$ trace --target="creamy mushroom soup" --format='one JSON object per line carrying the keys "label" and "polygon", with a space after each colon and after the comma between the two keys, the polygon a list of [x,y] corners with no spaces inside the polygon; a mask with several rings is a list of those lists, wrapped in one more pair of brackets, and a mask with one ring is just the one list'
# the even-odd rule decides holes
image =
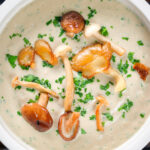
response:
{"label": "creamy mushroom soup", "polygon": [[[116,148],[125,142],[139,130],[149,115],[150,105],[150,94],[149,90],[150,86],[149,81],[149,76],[146,81],[142,80],[137,72],[133,68],[133,62],[140,62],[148,66],[150,63],[150,34],[144,25],[135,14],[116,0],[57,0],[53,1],[47,0],[36,0],[19,11],[7,25],[0,36],[0,115],[10,129],[25,142],[36,149],[53,150],[83,150],[87,149],[91,150],[107,150]],[[74,53],[75,54],[84,47],[93,43],[98,40],[95,38],[86,39],[81,32],[72,39],[65,34],[60,26],[59,20],[61,15],[72,10],[79,12],[84,18],[87,26],[90,23],[96,23],[100,25],[102,34],[115,43],[126,49],[126,53],[121,57],[113,53],[111,64],[124,78],[127,85],[126,89],[119,92],[114,92],[115,83],[112,77],[102,74],[98,74],[90,79],[83,78],[80,73],[73,71],[74,78],[75,94],[71,110],[75,112],[80,112],[80,127],[77,135],[75,139],[69,142],[62,139],[58,132],[58,122],[59,118],[64,112],[64,104],[66,79],[64,66],[61,60],[55,67],[45,62],[37,55],[35,57],[35,68],[33,69],[27,67],[21,68],[18,63],[17,58],[19,51],[25,46],[32,45],[33,47],[36,40],[42,38],[48,41],[53,51],[61,44],[65,44],[72,47],[72,53],[68,54],[70,61]],[[26,78],[42,80],[47,87],[59,94],[60,99],[50,97],[47,108],[53,119],[53,127],[46,132],[39,132],[26,122],[21,115],[20,109],[25,104],[35,102],[38,98],[39,91],[29,88],[27,89],[23,87],[12,88],[11,81],[17,75],[21,81]],[[109,107],[103,107],[101,114],[102,124],[104,128],[103,132],[97,131],[95,116],[95,111],[97,102],[95,98],[100,95],[104,96],[109,103]]]}

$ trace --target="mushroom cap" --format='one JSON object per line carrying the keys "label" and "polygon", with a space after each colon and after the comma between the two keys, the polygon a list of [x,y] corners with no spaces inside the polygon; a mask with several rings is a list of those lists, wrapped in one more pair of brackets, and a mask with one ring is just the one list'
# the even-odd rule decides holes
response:
{"label": "mushroom cap", "polygon": [[100,30],[100,26],[97,24],[93,23],[85,27],[84,34],[86,38],[93,36],[92,35]]}
{"label": "mushroom cap", "polygon": [[76,34],[80,32],[84,29],[85,23],[83,16],[79,15],[81,14],[75,11],[71,11],[66,13],[62,16],[61,23],[61,25],[63,29],[67,32]]}
{"label": "mushroom cap", "polygon": [[41,132],[42,132],[46,131],[52,127],[53,121],[53,120],[50,114],[46,108],[36,103],[30,103],[32,104],[27,104],[22,107],[21,110],[22,115],[25,120],[32,126],[37,130]]}
{"label": "mushroom cap", "polygon": [[57,57],[65,56],[67,52],[71,52],[72,50],[73,49],[69,46],[65,45],[61,45],[57,47],[55,51],[56,58]]}
{"label": "mushroom cap", "polygon": [[80,125],[79,119],[77,120],[76,121],[72,128],[72,132],[71,130],[68,134],[65,130],[67,129],[65,127],[66,123],[72,115],[74,113],[72,112],[67,112],[63,114],[62,114],[59,119],[58,126],[58,130],[61,137],[66,141],[71,141],[72,140],[76,137],[79,130],[79,123]]}

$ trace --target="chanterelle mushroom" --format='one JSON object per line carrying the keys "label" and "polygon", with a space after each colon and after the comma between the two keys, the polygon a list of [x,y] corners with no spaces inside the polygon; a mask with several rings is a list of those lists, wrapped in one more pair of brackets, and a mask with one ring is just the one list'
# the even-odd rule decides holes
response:
{"label": "chanterelle mushroom", "polygon": [[71,47],[64,45],[60,45],[62,46],[57,47],[55,51],[56,57],[60,57],[62,60],[63,61],[66,72],[66,91],[65,96],[64,107],[66,112],[72,111],[71,110],[71,108],[74,95],[74,86],[73,77],[72,68],[69,60],[68,59],[67,52],[70,52],[72,50]]}
{"label": "chanterelle mushroom", "polygon": [[150,68],[141,63],[136,63],[133,65],[133,69],[134,69],[139,73],[140,77],[142,80],[146,80],[147,77],[149,73],[150,69]]}
{"label": "chanterelle mushroom", "polygon": [[49,96],[48,95],[47,93],[42,93],[41,92],[40,97],[37,103],[26,104],[21,108],[21,112],[24,119],[33,127],[37,130],[41,132],[47,131],[47,130],[51,128],[53,124],[53,120],[49,112],[46,108],[48,101]]}
{"label": "chanterelle mushroom", "polygon": [[84,18],[80,15],[81,14],[75,11],[71,11],[66,13],[62,16],[61,23],[61,25],[64,30],[65,30],[67,35],[71,37],[75,36],[73,35],[78,33],[80,32],[84,29],[85,23]]}
{"label": "chanterelle mushroom", "polygon": [[110,43],[106,43],[103,45],[99,44],[95,44],[90,46],[88,46],[84,48],[75,55],[72,60],[72,68],[76,71],[81,71],[83,76],[86,78],[91,78],[95,75],[99,73],[103,73],[111,75],[116,81],[115,91],[119,91],[123,90],[126,86],[126,84],[124,79],[118,72],[111,68],[110,62],[112,55],[112,53]]}
{"label": "chanterelle mushroom", "polygon": [[84,34],[86,38],[93,37],[94,37],[100,41],[101,42],[106,43],[104,42],[109,42],[111,45],[112,50],[116,53],[121,56],[125,53],[125,49],[124,49],[119,46],[115,44],[107,38],[102,35],[101,35],[99,31],[100,31],[100,26],[97,24],[92,23],[92,24],[89,25],[85,27]]}
{"label": "chanterelle mushroom", "polygon": [[48,63],[52,65],[56,65],[58,63],[57,59],[53,53],[51,48],[47,41],[40,39],[42,40],[37,40],[35,43],[35,50],[36,54],[40,56],[43,60],[48,62]]}
{"label": "chanterelle mushroom", "polygon": [[30,47],[26,47],[21,50],[18,55],[18,61],[20,66],[25,66],[26,67],[31,66],[29,67],[34,68],[34,63],[35,49],[34,51],[33,47],[29,46]]}
{"label": "chanterelle mushroom", "polygon": [[75,138],[78,132],[79,124],[79,119],[80,113],[72,112],[71,109],[72,104],[74,95],[74,90],[73,75],[71,65],[69,61],[67,56],[67,52],[71,51],[71,47],[64,45],[60,45],[55,51],[56,56],[61,58],[64,64],[66,72],[66,80],[67,84],[66,85],[66,89],[64,105],[65,113],[61,115],[59,119],[58,128],[60,135],[64,140],[69,141]]}
{"label": "chanterelle mushroom", "polygon": [[106,99],[102,96],[98,96],[97,98],[96,96],[96,101],[97,99],[98,103],[96,107],[95,116],[96,114],[96,120],[97,130],[100,131],[104,131],[104,129],[101,122],[100,112],[100,108],[104,105],[104,106],[108,106],[109,104]]}
{"label": "chanterelle mushroom", "polygon": [[15,87],[21,85],[19,86],[23,86],[29,88],[34,88],[41,92],[50,94],[51,95],[56,98],[58,98],[58,95],[56,94],[57,93],[49,89],[44,88],[44,87],[39,84],[31,82],[27,82],[18,80],[18,79],[17,75],[12,81],[12,87],[15,88]]}

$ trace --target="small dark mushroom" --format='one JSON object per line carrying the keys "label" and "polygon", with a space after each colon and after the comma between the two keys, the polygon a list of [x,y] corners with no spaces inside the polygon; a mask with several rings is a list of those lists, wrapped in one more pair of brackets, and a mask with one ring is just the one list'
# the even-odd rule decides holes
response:
{"label": "small dark mushroom", "polygon": [[74,35],[75,34],[79,33],[84,29],[85,25],[85,21],[83,17],[84,16],[79,15],[81,14],[75,11],[71,11],[66,13],[62,16],[61,23],[61,25],[64,30],[66,31],[68,36],[73,37]]}
{"label": "small dark mushroom", "polygon": [[53,120],[49,112],[46,108],[48,102],[48,98],[49,98],[48,94],[44,93],[41,93],[39,98],[38,103],[33,103],[24,105],[21,109],[21,112],[24,119],[32,126],[37,130],[41,132],[47,131],[47,130],[51,128],[53,124]]}

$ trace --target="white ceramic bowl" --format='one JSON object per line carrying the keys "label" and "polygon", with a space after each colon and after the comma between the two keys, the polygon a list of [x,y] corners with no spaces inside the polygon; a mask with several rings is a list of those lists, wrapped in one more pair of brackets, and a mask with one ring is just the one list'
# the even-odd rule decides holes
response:
{"label": "white ceramic bowl", "polygon": [[[141,150],[150,140],[150,116],[145,123],[137,133],[133,136],[129,140],[119,147],[118,146],[117,150]],[[11,18],[23,7],[29,3],[33,1],[31,0],[24,0],[26,1],[20,0],[6,0],[0,7],[0,32],[2,32],[2,31]],[[14,150],[23,150],[32,149],[31,147],[26,144],[16,136],[15,135],[15,134],[11,132],[0,116],[0,141],[6,145],[9,149]],[[150,6],[144,1],[146,0],[118,0],[120,1],[138,15],[143,22],[147,27],[150,31]]]}

